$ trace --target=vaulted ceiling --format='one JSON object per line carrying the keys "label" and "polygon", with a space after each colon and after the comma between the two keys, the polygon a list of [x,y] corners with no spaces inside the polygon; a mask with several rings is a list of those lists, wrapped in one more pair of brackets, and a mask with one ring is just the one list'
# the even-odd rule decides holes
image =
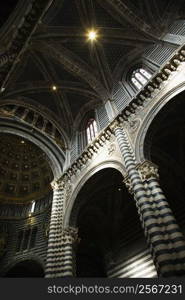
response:
{"label": "vaulted ceiling", "polygon": [[[3,14],[4,22],[9,13],[9,6],[14,9],[9,19],[8,27],[2,26],[0,36],[2,42],[0,50],[1,56],[10,48],[11,59],[8,64],[1,66],[0,71],[2,93],[0,99],[16,99],[24,102],[33,100],[41,106],[45,106],[56,115],[56,119],[70,139],[77,125],[76,121],[90,110],[105,102],[112,97],[112,91],[117,79],[117,71],[122,68],[127,60],[131,60],[142,54],[145,49],[155,43],[168,29],[169,24],[174,20],[184,16],[183,0],[139,0],[57,0],[53,1],[44,0],[36,1],[20,0],[17,5],[17,11],[10,0]],[[29,38],[27,38],[25,31],[17,28],[21,23],[28,22],[29,16],[23,18],[29,7],[30,1],[32,6],[32,22],[35,17],[35,27],[31,28]],[[93,28],[97,31],[98,37],[94,43],[87,41],[87,31]],[[19,49],[15,47],[20,40],[22,44]],[[37,9],[43,10],[37,17]],[[57,90],[51,89],[54,84]],[[18,56],[15,52],[19,51]]]}

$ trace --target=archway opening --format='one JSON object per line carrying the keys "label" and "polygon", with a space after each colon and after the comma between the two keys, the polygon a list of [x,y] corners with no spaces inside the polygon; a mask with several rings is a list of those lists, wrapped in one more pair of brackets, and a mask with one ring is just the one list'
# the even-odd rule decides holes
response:
{"label": "archway opening", "polygon": [[160,111],[154,119],[151,124],[146,135],[144,145],[144,153],[145,157],[155,163],[159,168],[160,184],[180,227],[183,232],[185,232],[185,161],[185,100],[184,102],[185,92],[182,92],[169,101]]}
{"label": "archway opening", "polygon": [[[152,265],[151,260],[146,249],[147,247],[133,196],[129,194],[123,182],[123,178],[121,173],[115,169],[111,168],[106,168],[93,175],[83,186],[76,199],[71,214],[70,225],[78,228],[80,241],[77,247],[76,257],[77,267],[77,277],[126,277],[149,276],[149,269]],[[142,265],[144,262],[144,268]]]}
{"label": "archway opening", "polygon": [[33,260],[26,260],[21,262],[20,262],[15,265],[10,269],[8,271],[5,276],[6,277],[13,278],[17,278],[32,277],[30,278],[37,277],[44,277],[44,271],[41,265],[37,262]]}

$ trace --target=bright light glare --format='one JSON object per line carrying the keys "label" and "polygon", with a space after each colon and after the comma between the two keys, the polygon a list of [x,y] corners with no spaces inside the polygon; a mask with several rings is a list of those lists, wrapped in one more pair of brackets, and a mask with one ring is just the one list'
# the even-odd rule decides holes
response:
{"label": "bright light glare", "polygon": [[92,30],[88,32],[87,37],[88,35],[88,40],[93,41],[95,41],[97,38],[97,32],[93,30]]}
{"label": "bright light glare", "polygon": [[32,204],[31,209],[31,213],[35,212],[34,211],[35,205],[35,201],[33,201]]}

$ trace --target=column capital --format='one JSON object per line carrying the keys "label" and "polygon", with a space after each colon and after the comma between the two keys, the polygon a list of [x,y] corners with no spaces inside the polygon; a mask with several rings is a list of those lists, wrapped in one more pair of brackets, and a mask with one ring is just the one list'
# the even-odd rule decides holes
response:
{"label": "column capital", "polygon": [[137,168],[141,176],[141,178],[143,181],[148,179],[153,178],[151,177],[158,179],[159,177],[158,168],[159,167],[152,162],[147,160],[137,166]]}
{"label": "column capital", "polygon": [[110,124],[109,128],[110,126],[111,131],[113,131],[113,132],[118,128],[122,128],[122,127],[121,123],[117,120],[115,120]]}
{"label": "column capital", "polygon": [[62,238],[64,243],[72,243],[77,242],[79,241],[78,234],[78,228],[70,227],[71,226],[64,228],[63,233],[63,238]]}
{"label": "column capital", "polygon": [[128,190],[129,193],[132,194],[134,193],[132,184],[131,180],[128,175],[125,177],[124,176],[123,182]]}
{"label": "column capital", "polygon": [[51,182],[51,186],[53,190],[64,189],[65,185],[65,180],[64,182],[63,178],[62,178],[55,180]]}

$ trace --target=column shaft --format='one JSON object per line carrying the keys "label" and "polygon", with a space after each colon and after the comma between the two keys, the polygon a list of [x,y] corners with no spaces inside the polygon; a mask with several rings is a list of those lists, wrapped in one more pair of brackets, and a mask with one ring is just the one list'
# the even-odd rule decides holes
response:
{"label": "column shaft", "polygon": [[126,132],[121,128],[117,126],[114,130],[123,158],[131,183],[134,194],[134,196],[144,231],[155,263],[158,274],[165,277],[185,274],[185,243],[184,238],[178,226],[171,210],[157,181],[154,177],[143,182],[140,172],[136,169],[136,162]]}
{"label": "column shaft", "polygon": [[49,236],[48,245],[47,258],[45,276],[47,278],[56,278],[74,276],[75,274],[74,250],[73,247],[74,242],[77,240],[77,229],[69,227],[67,228],[63,228],[63,223],[65,200],[66,200],[65,183],[61,181],[57,182],[59,183],[54,183],[53,188],[54,188],[52,210],[51,215]]}
{"label": "column shaft", "polygon": [[63,184],[59,184],[54,186],[53,193],[53,199],[51,215],[50,224],[49,236],[48,243],[47,258],[45,276],[49,278],[60,277],[60,273],[59,270],[62,262],[64,258],[64,252],[62,242],[63,219],[64,209],[64,186],[61,185]]}

